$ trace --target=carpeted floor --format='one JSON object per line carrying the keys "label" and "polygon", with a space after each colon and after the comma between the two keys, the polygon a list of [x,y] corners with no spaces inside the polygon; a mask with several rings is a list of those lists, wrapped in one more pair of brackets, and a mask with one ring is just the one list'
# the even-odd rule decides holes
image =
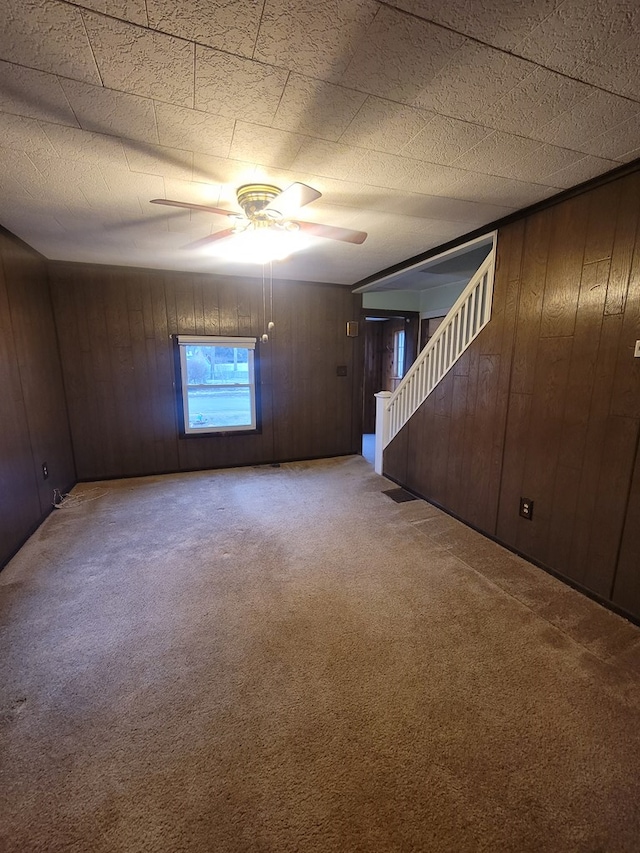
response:
{"label": "carpeted floor", "polygon": [[407,851],[609,853],[640,850],[640,630],[421,501],[396,504],[380,492],[394,485],[376,475],[360,456],[335,460],[110,482],[76,487],[73,500],[52,515],[0,576],[1,633],[0,638],[0,847],[4,852],[143,853],[403,853]]}

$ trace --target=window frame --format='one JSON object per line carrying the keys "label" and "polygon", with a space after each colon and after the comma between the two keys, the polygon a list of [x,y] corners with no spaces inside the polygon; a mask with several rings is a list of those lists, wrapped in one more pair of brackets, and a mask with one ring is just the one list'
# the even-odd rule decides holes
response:
{"label": "window frame", "polygon": [[[403,378],[405,373],[406,349],[406,333],[405,329],[398,329],[393,332],[393,353],[392,378],[399,380]],[[399,344],[402,335],[402,346]],[[400,361],[400,351],[402,354],[402,358]]]}
{"label": "window frame", "polygon": [[[218,436],[261,434],[260,363],[258,342],[256,337],[231,336],[227,335],[173,335],[175,349],[176,393],[178,407],[180,434],[180,438],[209,438]],[[248,387],[250,391],[251,415],[251,424],[215,426],[206,428],[200,427],[190,427],[189,422],[189,403],[188,396],[189,388],[194,388],[187,381],[188,374],[186,349],[192,346],[211,346],[248,349],[249,381],[235,384],[221,383],[220,387]],[[217,387],[210,384],[206,387]]]}

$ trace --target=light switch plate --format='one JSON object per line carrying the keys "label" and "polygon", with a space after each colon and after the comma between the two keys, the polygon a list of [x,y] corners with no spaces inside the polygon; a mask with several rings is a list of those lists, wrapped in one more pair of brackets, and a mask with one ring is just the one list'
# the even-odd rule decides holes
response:
{"label": "light switch plate", "polygon": [[635,358],[640,358],[640,340],[637,340],[635,344],[635,348],[634,355]]}

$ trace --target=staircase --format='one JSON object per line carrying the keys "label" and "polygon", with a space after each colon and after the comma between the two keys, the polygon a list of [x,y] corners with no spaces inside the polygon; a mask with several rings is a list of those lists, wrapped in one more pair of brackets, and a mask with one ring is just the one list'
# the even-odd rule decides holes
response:
{"label": "staircase", "polygon": [[472,278],[435,333],[421,352],[394,392],[382,391],[377,394],[376,420],[375,473],[382,474],[384,448],[388,445],[491,319],[495,256],[495,245]]}

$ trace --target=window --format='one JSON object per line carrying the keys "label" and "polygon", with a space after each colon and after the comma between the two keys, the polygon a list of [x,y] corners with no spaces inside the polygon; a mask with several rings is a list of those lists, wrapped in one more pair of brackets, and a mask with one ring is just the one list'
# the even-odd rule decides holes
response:
{"label": "window", "polygon": [[254,360],[256,343],[255,338],[205,336],[201,337],[179,335],[177,339],[179,354],[180,382],[184,433],[188,435],[250,431],[257,429],[257,414],[255,368]]}
{"label": "window", "polygon": [[393,366],[392,368],[394,377],[399,379],[403,377],[404,373],[405,357],[405,330],[395,331],[393,341]]}

